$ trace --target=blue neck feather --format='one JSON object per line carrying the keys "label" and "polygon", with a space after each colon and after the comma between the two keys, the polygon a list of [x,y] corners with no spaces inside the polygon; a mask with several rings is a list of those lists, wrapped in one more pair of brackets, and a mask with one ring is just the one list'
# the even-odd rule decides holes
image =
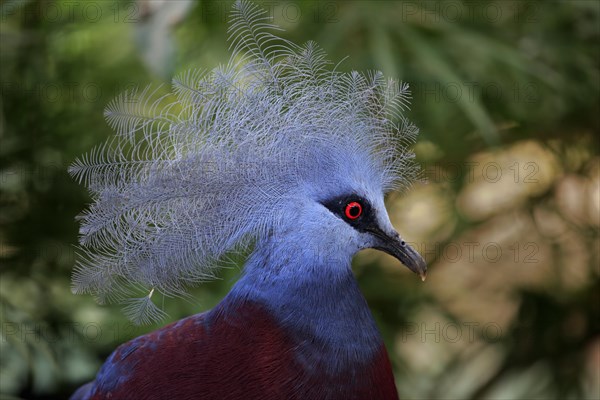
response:
{"label": "blue neck feather", "polygon": [[270,245],[257,250],[246,265],[244,275],[237,283],[227,300],[240,301],[249,300],[263,304],[275,317],[297,344],[297,358],[308,367],[319,365],[334,373],[350,365],[358,366],[370,361],[383,344],[379,333],[367,304],[361,293],[350,268],[351,258],[326,261],[316,259],[311,251],[300,251],[296,253],[284,252]]}

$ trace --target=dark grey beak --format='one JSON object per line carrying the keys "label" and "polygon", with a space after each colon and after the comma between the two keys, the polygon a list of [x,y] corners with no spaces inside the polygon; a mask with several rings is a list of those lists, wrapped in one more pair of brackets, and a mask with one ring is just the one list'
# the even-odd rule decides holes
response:
{"label": "dark grey beak", "polygon": [[426,280],[427,268],[426,263],[419,253],[411,247],[394,231],[394,235],[389,235],[377,228],[368,230],[376,239],[376,244],[373,248],[383,251],[396,258],[412,271],[415,273],[420,275],[422,281]]}

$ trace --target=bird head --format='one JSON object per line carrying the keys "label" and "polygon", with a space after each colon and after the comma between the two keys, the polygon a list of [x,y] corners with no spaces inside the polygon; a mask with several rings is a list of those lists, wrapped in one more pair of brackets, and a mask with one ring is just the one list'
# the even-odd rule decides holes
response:
{"label": "bird head", "polygon": [[75,293],[93,293],[99,300],[125,303],[128,316],[138,323],[162,316],[150,299],[153,293],[184,296],[188,286],[211,278],[227,254],[259,246],[272,237],[310,252],[313,257],[340,257],[348,260],[361,248],[376,248],[391,254],[424,278],[425,264],[422,258],[404,242],[391,225],[383,200],[387,192],[408,187],[418,171],[408,146],[414,141],[418,130],[403,114],[411,100],[407,85],[384,77],[382,73],[343,73],[331,68],[324,54],[312,41],[301,47],[276,36],[264,10],[242,0],[233,7],[230,30],[233,52],[230,62],[209,72],[187,71],[174,79],[171,93],[163,93],[161,88],[125,91],[108,105],[104,116],[117,135],[79,159],[69,168],[72,175],[88,187],[94,201],[81,216],[80,257],[72,278]]}
{"label": "bird head", "polygon": [[356,252],[368,248],[374,248],[385,252],[396,258],[412,271],[420,275],[423,280],[426,274],[426,265],[423,259],[398,233],[391,224],[384,202],[384,190],[382,186],[380,171],[369,154],[362,154],[357,150],[355,142],[351,148],[340,149],[341,143],[334,146],[330,143],[326,146],[314,141],[297,159],[293,164],[306,166],[296,173],[300,181],[297,188],[282,206],[283,214],[275,237],[290,250],[308,253],[308,263],[315,262],[325,265],[332,265],[331,260],[340,260],[342,265],[347,265]]}

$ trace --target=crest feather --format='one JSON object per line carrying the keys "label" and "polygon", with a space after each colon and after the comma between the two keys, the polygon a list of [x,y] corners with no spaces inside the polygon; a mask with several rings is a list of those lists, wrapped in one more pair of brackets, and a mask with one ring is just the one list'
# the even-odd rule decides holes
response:
{"label": "crest feather", "polygon": [[318,179],[337,179],[330,176],[323,178],[323,166],[342,164],[349,156],[359,159],[366,176],[384,192],[408,185],[416,172],[408,146],[415,138],[418,129],[403,116],[410,100],[408,86],[386,78],[379,72],[364,74],[358,72],[344,73],[332,70],[324,52],[312,41],[301,47],[279,38],[272,32],[279,30],[259,7],[246,1],[238,1],[233,8],[229,32],[234,54],[228,64],[210,71],[194,70],[183,73],[174,79],[171,94],[160,95],[160,88],[127,91],[109,103],[104,116],[117,135],[71,164],[70,172],[75,179],[89,188],[93,202],[80,216],[80,257],[73,275],[73,292],[94,294],[100,302],[117,302],[123,304],[125,313],[136,323],[146,323],[165,316],[148,294],[157,292],[167,296],[185,296],[187,287],[214,277],[216,269],[227,255],[261,241],[280,223],[286,205],[305,185],[318,185]]}

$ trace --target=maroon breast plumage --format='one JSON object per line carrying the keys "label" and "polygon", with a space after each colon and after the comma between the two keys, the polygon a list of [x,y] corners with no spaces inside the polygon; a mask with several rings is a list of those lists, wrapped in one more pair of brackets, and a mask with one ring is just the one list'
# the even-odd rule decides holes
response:
{"label": "maroon breast plumage", "polygon": [[225,302],[210,312],[193,316],[126,343],[119,347],[105,363],[88,395],[92,399],[207,399],[223,400],[232,399],[264,400],[277,399],[337,399],[341,400],[358,399],[398,399],[389,360],[383,345],[371,360],[361,365],[350,365],[335,375],[328,375],[322,367],[308,368],[298,361],[296,355],[297,343],[276,322],[267,310],[257,303],[247,302],[233,306]]}

